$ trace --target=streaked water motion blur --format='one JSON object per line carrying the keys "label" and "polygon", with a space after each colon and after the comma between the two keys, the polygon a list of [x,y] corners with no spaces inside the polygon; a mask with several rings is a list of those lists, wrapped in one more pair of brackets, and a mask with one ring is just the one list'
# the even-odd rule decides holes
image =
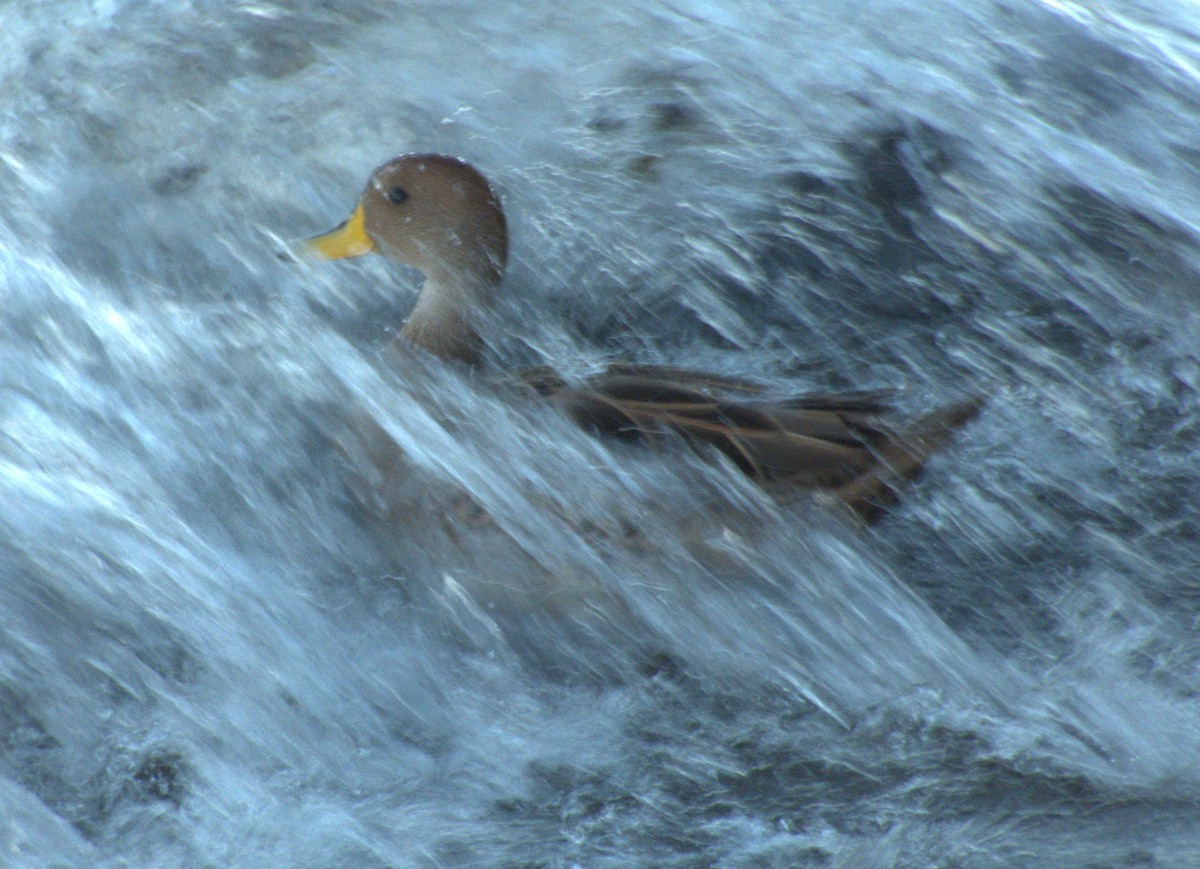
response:
{"label": "streaked water motion blur", "polygon": [[[1183,866],[1200,864],[1200,349],[1200,45],[1193,6],[1180,2],[624,2],[569,8],[556,3],[8,0],[0,15],[0,866]],[[880,525],[866,530],[820,498],[771,499],[722,463],[597,442],[544,408],[389,342],[412,299],[416,276],[377,259],[333,264],[281,259],[286,244],[342,220],[374,165],[410,149],[462,155],[483,169],[503,196],[513,230],[513,266],[486,336],[496,366],[551,363],[579,371],[617,357],[760,377],[777,391],[893,388],[905,414],[980,392],[990,404]]]}

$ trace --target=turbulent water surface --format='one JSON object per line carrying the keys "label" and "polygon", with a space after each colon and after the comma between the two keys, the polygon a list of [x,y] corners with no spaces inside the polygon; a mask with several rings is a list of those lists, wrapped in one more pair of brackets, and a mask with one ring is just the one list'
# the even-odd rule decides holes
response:
{"label": "turbulent water surface", "polygon": [[[1200,349],[1200,22],[1191,4],[1172,0],[837,2],[507,3],[8,0],[0,4],[0,864],[7,866],[1200,866]],[[761,377],[773,390],[894,389],[902,416],[979,393],[989,404],[880,524],[865,529],[819,497],[770,497],[712,458],[597,442],[545,407],[390,342],[413,296],[417,276],[378,259],[324,264],[281,259],[285,244],[340,222],[375,164],[413,149],[458,154],[482,167],[504,199],[513,231],[513,267],[485,332],[493,365],[551,363],[579,372],[617,357]]]}

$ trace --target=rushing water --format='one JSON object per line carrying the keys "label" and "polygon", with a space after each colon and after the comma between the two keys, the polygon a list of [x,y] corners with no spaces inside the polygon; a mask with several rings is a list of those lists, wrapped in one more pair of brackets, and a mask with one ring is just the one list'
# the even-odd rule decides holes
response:
{"label": "rushing water", "polygon": [[[0,866],[1200,866],[1200,254],[1200,18],[1186,1],[871,2],[458,3],[6,0],[0,21]],[[299,263],[278,257],[282,245],[342,220],[373,165],[410,149],[450,152],[479,164],[503,195],[513,229],[513,266],[487,336],[497,366],[550,362],[578,370],[613,357],[709,368],[791,389],[893,388],[908,415],[977,392],[990,403],[881,524],[865,530],[819,498],[772,499],[718,463],[597,442],[542,407],[389,343],[412,297],[415,276],[380,261]]]}

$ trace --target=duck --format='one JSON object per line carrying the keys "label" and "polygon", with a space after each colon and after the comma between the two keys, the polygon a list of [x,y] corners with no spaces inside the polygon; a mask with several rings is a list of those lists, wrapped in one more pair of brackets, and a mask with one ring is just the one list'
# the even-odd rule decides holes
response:
{"label": "duck", "polygon": [[[683,442],[700,451],[721,454],[739,470],[768,489],[816,488],[833,494],[864,522],[873,522],[898,500],[903,487],[921,471],[929,457],[981,411],[982,400],[975,396],[940,407],[899,428],[888,421],[888,392],[861,391],[842,394],[808,393],[775,400],[762,382],[680,368],[615,362],[592,376],[577,382],[544,365],[511,373],[511,378],[558,407],[589,432],[621,440],[656,443]],[[478,370],[484,366],[483,317],[500,292],[508,259],[508,225],[501,201],[482,172],[462,159],[434,153],[411,153],[394,158],[372,170],[352,214],[330,231],[305,240],[300,247],[318,259],[331,260],[374,254],[417,268],[424,278],[415,302],[396,339],[451,364]]]}

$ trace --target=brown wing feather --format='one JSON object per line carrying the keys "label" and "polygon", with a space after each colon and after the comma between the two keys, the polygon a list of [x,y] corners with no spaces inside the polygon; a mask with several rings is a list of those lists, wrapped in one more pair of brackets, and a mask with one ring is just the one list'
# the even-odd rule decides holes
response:
{"label": "brown wing feather", "polygon": [[871,522],[899,498],[898,485],[916,476],[932,454],[946,444],[958,429],[977,416],[985,402],[977,397],[938,409],[919,419],[899,434],[890,434],[880,442],[876,452],[877,460],[861,474],[836,488],[835,492],[865,521]]}
{"label": "brown wing feather", "polygon": [[[841,397],[825,394],[792,398],[774,404],[755,397],[766,390],[748,381],[642,366],[618,366],[578,387],[568,386],[560,377],[539,368],[525,380],[561,406],[584,427],[603,435],[636,440],[654,440],[669,432],[717,448],[749,476],[763,482],[781,481],[830,488],[868,521],[896,497],[895,486],[917,474],[930,454],[979,411],[980,402],[972,400],[934,412],[898,434],[877,419],[885,393],[861,392]],[[741,394],[734,400],[726,396],[731,391]]]}

